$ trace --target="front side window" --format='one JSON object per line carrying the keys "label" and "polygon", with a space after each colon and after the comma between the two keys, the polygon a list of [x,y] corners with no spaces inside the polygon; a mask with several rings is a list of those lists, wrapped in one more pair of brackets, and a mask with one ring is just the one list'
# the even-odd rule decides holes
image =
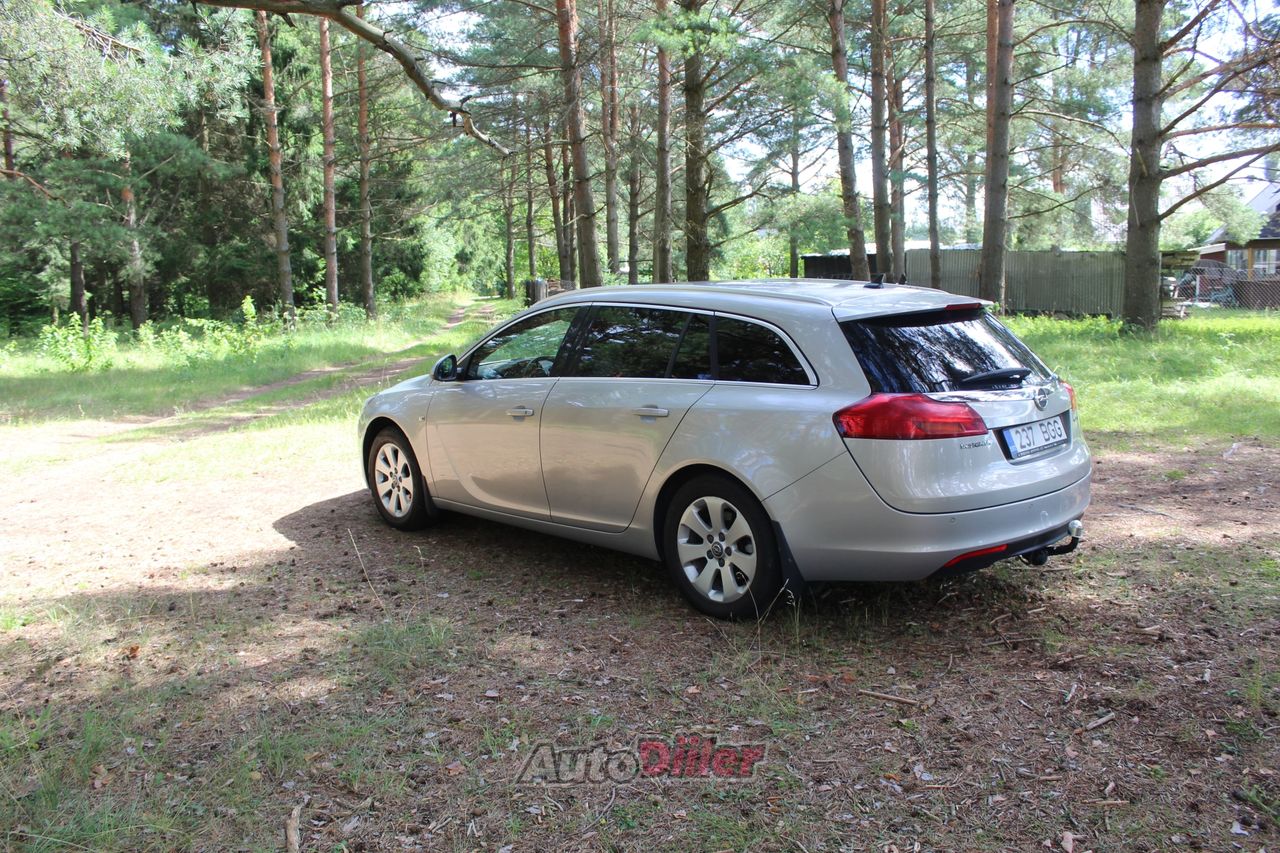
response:
{"label": "front side window", "polygon": [[716,317],[717,379],[721,381],[749,382],[775,384],[810,385],[811,381],[794,352],[777,333],[759,324],[731,318]]}
{"label": "front side window", "polygon": [[1226,265],[1235,270],[1244,271],[1246,268],[1246,252],[1242,249],[1228,249],[1226,253]]}
{"label": "front side window", "polygon": [[596,307],[582,335],[575,367],[570,371],[571,375],[583,377],[651,378],[666,378],[690,316],[687,312],[664,309],[601,305]]}
{"label": "front side window", "polygon": [[578,308],[565,308],[537,314],[504,329],[483,343],[470,357],[465,378],[478,380],[545,377],[553,375],[563,344]]}

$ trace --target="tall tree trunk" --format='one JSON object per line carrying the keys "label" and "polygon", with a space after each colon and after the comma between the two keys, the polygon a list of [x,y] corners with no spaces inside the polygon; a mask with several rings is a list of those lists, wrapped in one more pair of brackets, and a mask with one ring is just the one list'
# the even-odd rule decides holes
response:
{"label": "tall tree trunk", "polygon": [[537,246],[535,230],[535,205],[534,190],[532,134],[529,126],[526,122],[525,129],[525,167],[524,171],[525,185],[525,231],[528,256],[528,276],[531,280],[537,278]]}
{"label": "tall tree trunk", "polygon": [[546,125],[543,150],[546,180],[551,207],[557,254],[557,266],[558,279],[563,285],[572,281],[571,264],[568,235],[569,226],[561,204],[561,196],[556,175],[555,157],[551,139],[551,126]]}
{"label": "tall tree trunk", "polygon": [[850,253],[852,277],[856,280],[866,281],[871,279],[856,181],[856,167],[853,150],[852,131],[852,112],[850,108],[848,85],[848,60],[844,11],[844,0],[831,0],[828,11],[833,72],[837,82],[836,129],[842,210]]}
{"label": "tall tree trunk", "polygon": [[[653,279],[655,283],[673,282],[671,232],[672,211],[670,137],[672,77],[670,59],[665,49],[660,47],[657,52],[657,99],[658,105],[656,135],[656,184],[653,229],[654,256]],[[668,10],[668,0],[657,0],[657,11],[659,18],[665,17]]]}
{"label": "tall tree trunk", "polygon": [[640,210],[640,198],[642,190],[642,175],[640,157],[641,135],[640,110],[638,105],[632,104],[629,109],[630,122],[629,127],[629,154],[627,188],[628,194],[628,211],[627,215],[628,235],[627,261],[628,265],[628,284],[635,285],[639,283],[639,252],[641,215]]}
{"label": "tall tree trunk", "polygon": [[[977,153],[970,147],[965,153],[964,187],[964,242],[972,244],[979,243],[981,238],[977,209]],[[976,96],[975,92],[977,84],[976,67],[971,57],[965,56],[964,60],[965,74],[965,94],[970,113],[976,113]]]}
{"label": "tall tree trunk", "polygon": [[892,206],[890,201],[887,156],[887,91],[886,68],[887,17],[886,0],[872,0],[872,12],[870,45],[871,57],[871,146],[874,232],[876,248],[875,257],[876,272],[887,275],[891,270],[891,234]]}
{"label": "tall tree trunk", "polygon": [[620,271],[619,206],[618,187],[619,157],[618,146],[620,122],[617,69],[616,21],[614,0],[598,0],[598,14],[600,34],[601,137],[604,154],[607,266],[609,272],[615,274]]}
{"label": "tall tree trunk", "polygon": [[263,97],[263,108],[267,137],[270,182],[272,187],[272,216],[277,264],[278,292],[286,324],[292,328],[296,320],[292,278],[289,227],[282,176],[282,151],[279,137],[271,42],[266,12],[258,11],[255,16],[262,61]]}
{"label": "tall tree trunk", "polygon": [[568,286],[572,288],[582,286],[578,281],[578,255],[576,250],[577,240],[576,232],[578,225],[576,214],[576,205],[570,155],[568,146],[561,146],[561,169],[562,207],[564,211],[566,248],[569,275],[567,281]]}
{"label": "tall tree trunk", "polygon": [[600,286],[602,282],[595,232],[595,209],[590,180],[591,176],[586,147],[585,120],[581,92],[581,70],[578,65],[577,42],[578,17],[575,0],[556,0],[558,41],[566,108],[569,142],[573,165],[573,181],[579,268],[582,287]]}
{"label": "tall tree trunk", "polygon": [[15,173],[16,165],[14,142],[8,106],[7,88],[8,80],[0,78],[0,126],[0,133],[3,139],[3,159],[7,177],[12,181],[18,177]]}
{"label": "tall tree trunk", "polygon": [[326,298],[330,320],[336,320],[339,306],[336,224],[335,176],[336,170],[335,135],[333,107],[333,92],[329,22],[327,18],[320,18],[320,62],[322,93],[323,172],[324,259],[325,263]]}
{"label": "tall tree trunk", "polygon": [[989,118],[985,200],[979,294],[982,298],[1000,303],[1004,302],[1008,184],[1010,153],[1010,124],[1012,105],[1012,90],[1014,0],[997,0],[996,31],[987,35],[996,41],[996,63],[988,72],[992,100],[988,112]]}
{"label": "tall tree trunk", "polygon": [[145,275],[145,265],[138,233],[138,221],[136,199],[132,181],[131,159],[126,155],[124,162],[124,185],[121,190],[121,198],[125,208],[124,224],[128,239],[128,259],[126,263],[126,273],[128,284],[130,318],[132,327],[135,331],[145,324],[148,318]]}
{"label": "tall tree trunk", "polygon": [[[790,194],[793,199],[799,196],[800,188],[800,150],[799,117],[793,114],[792,119],[793,124],[791,137],[789,141],[789,162]],[[788,226],[788,274],[790,278],[795,279],[800,277],[800,266],[798,233],[793,221]]]}
{"label": "tall tree trunk", "polygon": [[[366,47],[362,41],[357,46],[358,145],[359,155],[360,256],[360,281],[366,315],[372,321],[377,315],[375,288],[373,274],[371,182],[371,151],[369,131],[369,110],[366,68]],[[364,5],[357,5],[356,16],[364,19]]]}
{"label": "tall tree trunk", "polygon": [[89,324],[89,315],[86,297],[86,289],[84,268],[80,253],[80,241],[72,239],[69,246],[70,276],[71,295],[70,300],[70,309],[78,315],[81,325],[82,333],[87,335]]}
{"label": "tall tree trunk", "polygon": [[935,0],[925,0],[925,57],[926,152],[928,207],[929,267],[930,271],[929,286],[936,289],[941,288],[941,266],[939,220],[939,192],[936,105],[936,63]]}
{"label": "tall tree trunk", "polygon": [[[709,280],[711,249],[708,232],[708,210],[710,191],[710,177],[707,160],[706,143],[706,119],[705,100],[707,79],[703,72],[702,55],[694,50],[685,57],[683,86],[685,107],[685,191],[686,281],[696,282]],[[680,5],[688,14],[698,14],[703,4],[703,0],[680,0]]]}
{"label": "tall tree trunk", "polygon": [[515,214],[515,186],[517,178],[517,170],[513,160],[509,168],[503,165],[499,166],[503,187],[503,198],[506,298],[514,299],[516,295],[515,276],[515,247],[516,243]]}
{"label": "tall tree trunk", "polygon": [[888,111],[890,146],[889,170],[890,174],[890,194],[892,210],[891,229],[892,253],[892,275],[895,280],[905,274],[905,133],[902,117],[903,107],[903,87],[901,77],[891,64],[888,71],[890,79]]}
{"label": "tall tree trunk", "polygon": [[1128,327],[1154,328],[1160,316],[1159,284],[1160,264],[1159,240],[1160,234],[1159,196],[1162,179],[1161,164],[1162,63],[1161,24],[1166,0],[1137,0],[1133,34],[1133,117],[1129,174],[1128,223],[1125,263],[1124,323]]}

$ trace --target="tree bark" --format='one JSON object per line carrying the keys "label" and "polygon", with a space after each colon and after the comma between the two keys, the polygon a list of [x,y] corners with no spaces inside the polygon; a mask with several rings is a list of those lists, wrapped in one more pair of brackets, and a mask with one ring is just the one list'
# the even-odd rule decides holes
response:
{"label": "tree bark", "polygon": [[72,239],[69,246],[70,276],[71,293],[70,302],[70,308],[78,317],[81,324],[82,334],[88,335],[89,315],[86,294],[85,274],[82,260],[80,256],[80,241]]}
{"label": "tree bark", "polygon": [[548,124],[545,130],[543,149],[545,172],[548,188],[548,193],[552,210],[553,227],[556,243],[558,280],[562,282],[572,282],[572,277],[568,235],[567,234],[568,226],[561,204],[561,197],[556,175],[555,159],[551,139],[551,128]]}
{"label": "tree bark", "polygon": [[619,205],[618,181],[619,165],[619,106],[617,68],[616,23],[614,0],[597,0],[601,43],[600,68],[601,100],[601,138],[604,154],[605,201],[606,215],[606,254],[608,271],[616,275],[620,270]]}
{"label": "tree bark", "polygon": [[996,31],[987,35],[996,40],[996,63],[988,72],[992,100],[988,111],[989,122],[982,251],[980,265],[980,297],[1001,304],[1004,300],[1008,183],[1010,155],[1010,125],[1012,105],[1012,89],[1014,0],[997,0]]}
{"label": "tree bark", "polygon": [[870,277],[865,238],[856,181],[856,166],[853,151],[852,128],[852,115],[849,102],[848,81],[848,62],[844,0],[831,0],[828,10],[828,23],[830,31],[833,72],[837,82],[836,129],[842,208],[850,254],[852,277],[856,280],[868,281]]}
{"label": "tree bark", "polygon": [[537,246],[535,230],[535,204],[534,189],[532,131],[526,122],[525,129],[525,227],[528,256],[528,276],[531,280],[537,278]]}
{"label": "tree bark", "polygon": [[[360,251],[360,280],[366,317],[371,320],[376,319],[377,313],[375,287],[373,275],[371,181],[371,150],[369,130],[369,110],[365,48],[363,44],[357,44],[357,81],[358,113],[357,129],[359,160]],[[362,3],[356,10],[357,18],[364,19],[364,7]]]}
{"label": "tree bark", "polygon": [[886,78],[887,0],[872,0],[872,12],[870,45],[871,57],[871,142],[874,234],[876,247],[875,256],[876,273],[887,275],[891,270],[891,235],[892,207],[889,194],[887,154],[887,82]]}
{"label": "tree bark", "polygon": [[578,286],[578,258],[576,248],[577,241],[576,232],[578,225],[576,217],[576,207],[571,162],[568,146],[562,146],[560,151],[561,159],[561,172],[562,204],[565,220],[565,235],[568,264],[568,287],[573,288]]}
{"label": "tree bark", "polygon": [[[710,247],[707,213],[710,193],[710,177],[707,163],[705,98],[707,81],[703,71],[701,54],[695,51],[685,56],[683,85],[685,108],[685,198],[686,281],[697,282],[710,280]],[[680,0],[680,7],[690,14],[697,14],[704,0]]]}
{"label": "tree bark", "polygon": [[505,265],[506,299],[514,299],[516,295],[515,276],[515,246],[516,242],[515,227],[515,185],[517,178],[516,168],[514,162],[508,167],[500,164],[498,173],[502,176],[503,198]]}
{"label": "tree bark", "polygon": [[[665,49],[659,48],[657,55],[657,78],[656,177],[655,202],[653,227],[654,257],[653,280],[656,284],[673,282],[671,232],[672,211],[670,137],[672,77],[670,59]],[[657,11],[659,18],[665,17],[668,10],[668,0],[657,0]]]}
{"label": "tree bark", "polygon": [[632,104],[629,109],[630,120],[629,131],[630,154],[629,158],[627,187],[628,195],[628,245],[627,252],[628,274],[628,284],[635,285],[639,283],[639,271],[638,267],[640,235],[640,198],[642,190],[642,176],[640,158],[641,133],[640,110],[638,105]]}
{"label": "tree bark", "polygon": [[0,78],[0,134],[3,138],[3,160],[7,178],[11,180],[17,180],[15,150],[8,103],[7,90],[8,80]]}
{"label": "tree bark", "polygon": [[128,239],[128,259],[126,265],[131,326],[135,331],[145,324],[148,318],[145,279],[145,265],[138,233],[138,223],[136,199],[132,184],[132,171],[130,159],[126,156],[124,163],[125,184],[121,190],[121,198],[125,208],[124,224]]}
{"label": "tree bark", "polygon": [[903,86],[901,78],[891,64],[888,69],[889,85],[888,117],[890,145],[889,170],[890,176],[892,263],[891,275],[895,281],[905,273],[905,130],[902,118],[903,106]]}
{"label": "tree bark", "polygon": [[[798,117],[793,115],[792,120],[793,124],[791,137],[789,141],[789,163],[790,193],[792,198],[798,197],[800,190],[800,142],[798,126]],[[793,222],[788,224],[788,276],[794,280],[800,277],[799,243],[797,231]]]}
{"label": "tree bark", "polygon": [[570,149],[573,166],[574,199],[580,283],[582,287],[601,286],[602,280],[595,234],[595,209],[591,186],[591,175],[586,148],[585,120],[581,92],[581,70],[578,64],[577,43],[578,18],[575,0],[556,0],[558,42],[564,91]]}
{"label": "tree bark", "polygon": [[939,220],[939,192],[936,107],[936,63],[935,0],[925,0],[925,72],[926,144],[928,226],[930,273],[929,286],[936,289],[941,288],[941,266]]}
{"label": "tree bark", "polygon": [[1126,326],[1150,329],[1157,324],[1160,312],[1159,288],[1160,258],[1159,246],[1160,226],[1159,196],[1162,179],[1161,166],[1162,63],[1161,24],[1166,0],[1137,0],[1133,34],[1133,95],[1130,166],[1129,171],[1128,228],[1126,241],[1124,319]]}
{"label": "tree bark", "polygon": [[[981,236],[978,223],[977,204],[977,155],[974,150],[968,149],[965,156],[964,191],[964,241],[971,244],[980,242]],[[967,55],[964,60],[965,72],[965,93],[970,112],[976,112],[975,90],[977,85],[975,63]]]}
{"label": "tree bark", "polygon": [[271,205],[277,267],[279,297],[286,324],[293,328],[296,318],[293,290],[288,216],[286,209],[282,173],[282,152],[278,129],[278,120],[275,94],[272,50],[266,12],[258,11],[255,17],[261,55],[264,99],[263,108],[267,137],[270,182],[272,187]]}
{"label": "tree bark", "polygon": [[335,180],[336,164],[330,36],[328,18],[320,18],[320,43],[319,44],[322,96],[324,251],[326,298],[330,320],[337,320],[339,299],[336,233],[336,219]]}

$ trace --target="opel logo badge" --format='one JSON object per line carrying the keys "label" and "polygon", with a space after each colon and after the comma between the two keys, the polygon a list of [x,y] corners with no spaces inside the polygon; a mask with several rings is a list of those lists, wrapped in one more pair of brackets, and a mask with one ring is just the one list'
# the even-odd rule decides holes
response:
{"label": "opel logo badge", "polygon": [[1050,394],[1049,390],[1045,387],[1042,386],[1035,391],[1034,400],[1037,409],[1042,410],[1046,408]]}

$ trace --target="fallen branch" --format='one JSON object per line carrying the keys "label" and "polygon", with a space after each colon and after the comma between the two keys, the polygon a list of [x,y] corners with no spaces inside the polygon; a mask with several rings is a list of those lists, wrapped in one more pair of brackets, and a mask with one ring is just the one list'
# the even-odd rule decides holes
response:
{"label": "fallen branch", "polygon": [[1083,732],[1092,731],[1116,719],[1116,712],[1110,712],[1104,716],[1093,721],[1076,731]]}
{"label": "fallen branch", "polygon": [[294,807],[285,824],[285,832],[286,848],[289,853],[299,853],[301,840],[300,835],[300,817],[302,806],[300,805]]}
{"label": "fallen branch", "polygon": [[918,706],[920,701],[913,699],[859,688],[858,693],[862,695],[886,701],[898,703],[913,706]]}

